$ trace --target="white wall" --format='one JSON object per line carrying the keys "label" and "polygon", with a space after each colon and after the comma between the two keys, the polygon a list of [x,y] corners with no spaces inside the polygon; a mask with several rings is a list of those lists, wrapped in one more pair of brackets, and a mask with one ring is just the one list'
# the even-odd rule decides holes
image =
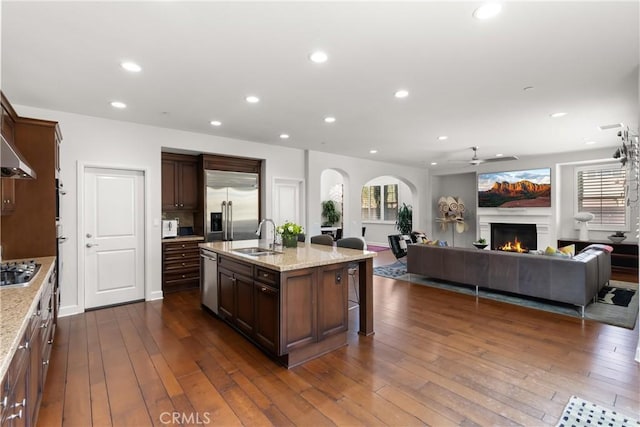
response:
{"label": "white wall", "polygon": [[[468,168],[461,168],[454,170],[442,170],[434,169],[430,170],[431,182],[432,201],[437,199],[445,186],[451,195],[461,195],[470,189],[465,186],[471,186],[474,193],[477,191],[475,177],[476,173],[492,172],[550,167],[552,174],[551,178],[552,186],[552,206],[550,210],[552,218],[552,224],[550,240],[554,243],[558,238],[567,237],[577,237],[578,233],[573,220],[574,213],[575,185],[573,178],[573,169],[577,163],[589,163],[601,161],[610,161],[614,152],[617,147],[606,147],[599,149],[524,158],[519,160],[485,164],[475,167],[471,173]],[[475,211],[477,220],[477,195],[473,194],[471,203],[463,196],[468,208]],[[610,232],[600,232],[590,231],[590,238],[602,238],[604,241]],[[637,242],[637,238],[634,233],[629,232],[626,242]],[[638,216],[638,205],[632,209],[632,223]],[[439,235],[436,231],[435,218],[430,218],[435,235]],[[457,183],[452,180],[451,176],[459,176],[461,181]],[[470,175],[474,177],[473,181],[463,178]],[[460,246],[458,242],[458,235],[456,235],[456,246]],[[494,209],[498,215],[500,210]]]}
{"label": "white wall", "polygon": [[[448,242],[449,246],[464,247],[471,247],[473,242],[477,237],[476,224],[477,214],[477,207],[476,174],[472,172],[461,174],[432,177],[431,213],[434,222],[431,234],[427,234],[427,237],[433,240],[444,240]],[[439,217],[438,204],[438,199],[443,196],[451,196],[461,198],[465,205],[465,211],[464,218],[468,228],[464,233],[456,233],[454,224],[449,224],[446,230],[443,231],[440,224],[434,221]]]}
{"label": "white wall", "polygon": [[274,177],[304,179],[305,171],[304,163],[305,157],[302,150],[256,143],[162,128],[147,126],[68,113],[15,105],[16,112],[21,116],[58,121],[62,132],[61,157],[62,178],[68,194],[62,200],[62,222],[68,239],[63,248],[63,272],[61,314],[66,315],[84,311],[84,301],[78,301],[78,243],[82,230],[77,230],[77,172],[79,164],[141,168],[147,171],[147,203],[145,215],[146,237],[146,299],[161,298],[161,237],[159,223],[161,216],[161,152],[163,148],[183,149],[195,152],[214,153],[265,159],[265,187],[263,211],[268,218],[271,214],[271,185]]}
{"label": "white wall", "polygon": [[[344,178],[344,237],[361,236],[361,229],[362,223],[360,213],[361,187],[374,178],[381,176],[389,176],[399,179],[409,186],[413,194],[413,216],[414,228],[426,228],[425,213],[430,206],[426,197],[428,192],[427,179],[427,171],[423,169],[397,165],[378,161],[365,160],[310,150],[306,152],[307,158],[307,193],[310,201],[320,200],[321,188],[321,172],[326,169],[334,169],[340,171]],[[320,234],[321,206],[317,203],[311,202],[307,211],[308,216],[307,220],[309,235]],[[366,239],[368,244],[387,244],[386,234],[375,239],[370,238],[369,226],[367,226]]]}

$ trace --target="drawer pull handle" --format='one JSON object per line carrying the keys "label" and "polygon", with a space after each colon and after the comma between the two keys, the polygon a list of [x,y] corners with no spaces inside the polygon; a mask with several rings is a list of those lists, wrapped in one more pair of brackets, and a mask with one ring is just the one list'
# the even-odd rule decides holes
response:
{"label": "drawer pull handle", "polygon": [[29,346],[29,341],[26,341],[25,344],[18,346],[18,349],[29,349],[30,345]]}
{"label": "drawer pull handle", "polygon": [[3,408],[7,406],[8,398],[9,397],[5,395],[0,403],[0,406],[4,407]]}
{"label": "drawer pull handle", "polygon": [[42,329],[46,329],[48,326],[48,322],[43,322],[40,327]]}
{"label": "drawer pull handle", "polygon": [[49,360],[44,361],[42,362],[43,366],[45,366],[49,365]]}
{"label": "drawer pull handle", "polygon": [[268,273],[263,273],[263,277],[267,278],[269,276]]}
{"label": "drawer pull handle", "polygon": [[266,287],[262,287],[261,290],[262,292],[266,292],[267,291]]}
{"label": "drawer pull handle", "polygon": [[187,276],[183,274],[181,277],[184,278]]}
{"label": "drawer pull handle", "polygon": [[184,248],[185,248],[185,244],[182,244],[181,247]]}
{"label": "drawer pull handle", "polygon": [[23,401],[19,401],[15,403],[14,403],[13,407],[16,408],[20,407],[24,407],[26,403],[26,397],[21,400]]}
{"label": "drawer pull handle", "polygon": [[7,417],[7,420],[17,419],[21,419],[22,417],[22,410],[21,408],[18,414],[9,415],[11,416]]}
{"label": "drawer pull handle", "polygon": [[52,338],[53,339],[49,339],[47,342],[48,344],[52,344],[54,343],[54,339]]}

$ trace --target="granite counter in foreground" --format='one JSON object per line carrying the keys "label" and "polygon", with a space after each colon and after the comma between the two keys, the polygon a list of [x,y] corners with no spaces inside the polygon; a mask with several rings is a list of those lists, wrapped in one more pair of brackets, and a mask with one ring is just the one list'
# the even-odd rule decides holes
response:
{"label": "granite counter in foreground", "polygon": [[199,247],[240,260],[282,272],[345,262],[357,262],[375,257],[377,253],[370,251],[344,248],[300,242],[297,248],[285,248],[278,246],[274,249],[279,253],[259,256],[241,254],[233,250],[254,247],[265,247],[257,240],[248,240],[244,241],[233,241],[201,243]]}
{"label": "granite counter in foreground", "polygon": [[[42,265],[32,280],[30,285],[25,287],[5,288],[0,288],[0,381],[6,373],[20,341],[29,323],[32,314],[36,308],[41,296],[43,287],[47,283],[55,265],[55,257],[33,258],[38,263]],[[6,260],[6,262],[20,261],[22,260]]]}

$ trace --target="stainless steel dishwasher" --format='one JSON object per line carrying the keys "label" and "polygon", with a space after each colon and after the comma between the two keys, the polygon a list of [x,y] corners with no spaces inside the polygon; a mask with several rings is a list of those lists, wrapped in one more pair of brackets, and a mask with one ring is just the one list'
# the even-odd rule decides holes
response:
{"label": "stainless steel dishwasher", "polygon": [[217,257],[216,253],[205,249],[201,249],[201,276],[200,280],[201,296],[201,304],[208,308],[216,314],[218,314],[218,291],[217,286],[218,282],[217,273]]}

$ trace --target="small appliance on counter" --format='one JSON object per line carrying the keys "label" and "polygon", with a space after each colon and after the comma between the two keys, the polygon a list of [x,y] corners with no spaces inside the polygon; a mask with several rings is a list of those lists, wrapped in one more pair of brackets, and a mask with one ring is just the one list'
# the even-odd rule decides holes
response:
{"label": "small appliance on counter", "polygon": [[166,238],[177,237],[178,233],[178,220],[163,220],[162,223],[162,238]]}

